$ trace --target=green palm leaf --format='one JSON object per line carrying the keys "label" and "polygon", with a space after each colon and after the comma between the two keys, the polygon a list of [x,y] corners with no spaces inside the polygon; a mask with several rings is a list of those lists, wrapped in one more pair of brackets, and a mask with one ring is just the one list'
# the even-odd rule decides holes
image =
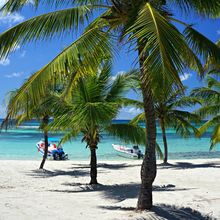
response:
{"label": "green palm leaf", "polygon": [[46,14],[41,15],[30,19],[26,21],[21,23],[14,27],[8,30],[0,35],[0,57],[4,57],[8,55],[9,52],[14,50],[18,45],[23,45],[24,43],[28,43],[32,41],[50,39],[56,35],[57,37],[65,34],[63,33],[70,34],[73,30],[77,31],[81,23],[81,25],[86,21],[88,21],[91,11],[88,6],[79,6],[75,8],[73,8],[60,10]]}
{"label": "green palm leaf", "polygon": [[141,122],[145,121],[145,113],[143,112],[139,114],[132,119],[129,123],[132,124],[139,124],[137,123]]}
{"label": "green palm leaf", "polygon": [[[48,81],[53,83],[56,75],[58,82],[62,82],[63,78],[62,77],[66,74],[68,74],[67,69],[67,63],[69,68],[71,68],[72,75],[73,79],[77,80],[81,76],[85,75],[89,72],[91,73],[95,71],[100,61],[100,57],[110,56],[111,52],[111,48],[110,43],[106,34],[98,29],[94,29],[89,31],[83,35],[68,47],[61,52],[60,54],[44,67],[40,70],[31,76],[28,80],[19,90],[14,101],[18,100],[24,96],[26,92],[31,86],[36,91],[31,93],[31,98],[37,103],[41,97],[45,95],[47,89],[46,85]],[[82,55],[82,60],[79,60],[79,55],[80,51]]]}
{"label": "green palm leaf", "polygon": [[138,126],[139,125],[127,124],[112,124],[106,128],[106,131],[110,134],[119,138],[126,143],[132,143],[146,145],[146,136],[145,129]]}
{"label": "green palm leaf", "polygon": [[178,76],[178,72],[182,72],[184,65],[180,57],[180,49],[185,44],[181,35],[175,27],[171,24],[163,17],[148,3],[142,8],[137,18],[137,19],[132,27],[128,29],[128,34],[130,34],[132,39],[138,38],[140,42],[145,42],[145,39],[148,39],[142,53],[148,53],[147,59],[145,61],[145,65],[146,71],[150,74],[152,79],[156,82],[156,80],[166,79],[167,77],[171,77],[177,84],[183,86]]}
{"label": "green palm leaf", "polygon": [[219,124],[216,126],[215,127],[212,134],[211,141],[210,150],[213,150],[217,143],[220,143],[220,124]]}
{"label": "green palm leaf", "polygon": [[218,115],[214,117],[206,122],[198,129],[199,133],[198,136],[200,136],[205,133],[208,129],[209,128],[213,126],[215,126],[219,124],[220,122],[220,115]]}
{"label": "green palm leaf", "polygon": [[180,7],[180,9],[181,9],[188,14],[189,13],[193,11],[202,16],[215,17],[219,17],[220,5],[220,1],[218,0],[211,0],[207,1],[199,0],[170,0],[170,2],[175,4],[175,5]]}
{"label": "green palm leaf", "polygon": [[219,61],[220,53],[220,49],[217,45],[200,33],[194,29],[193,30],[192,26],[187,26],[185,30],[184,31],[185,37],[187,41],[187,42],[195,52],[198,55],[202,56],[204,59],[204,60],[210,57],[211,57],[217,61]]}

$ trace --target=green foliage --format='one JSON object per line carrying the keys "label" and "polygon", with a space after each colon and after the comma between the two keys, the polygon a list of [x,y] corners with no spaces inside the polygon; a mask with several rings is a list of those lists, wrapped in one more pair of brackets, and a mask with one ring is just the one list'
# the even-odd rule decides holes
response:
{"label": "green foliage", "polygon": [[197,114],[204,119],[210,118],[211,115],[213,117],[210,119],[201,126],[198,130],[199,131],[197,135],[199,137],[203,135],[209,128],[213,128],[211,139],[211,140],[210,150],[215,149],[214,148],[220,141],[220,134],[219,130],[220,122],[220,103],[219,105],[220,97],[220,83],[216,78],[209,76],[208,75],[207,80],[208,87],[205,87],[194,89],[191,94],[192,96],[201,98],[203,102],[203,104],[201,108],[196,111]]}
{"label": "green foliage", "polygon": [[68,131],[62,141],[66,141],[79,134],[83,134],[83,141],[86,141],[87,146],[95,145],[97,146],[100,140],[101,131],[105,130],[112,135],[117,136],[124,140],[134,143],[139,143],[143,144],[145,140],[144,130],[138,126],[121,125],[111,124],[112,119],[116,118],[118,112],[121,107],[133,101],[128,99],[124,99],[123,97],[126,92],[130,90],[134,76],[134,72],[132,71],[126,74],[119,74],[113,80],[111,74],[111,66],[109,62],[104,62],[98,69],[98,73],[94,75],[90,75],[79,78],[76,84],[71,90],[71,95],[64,100],[62,95],[57,95],[47,100],[46,103],[53,111],[55,116],[54,120],[50,125],[50,129],[55,130],[61,130]]}

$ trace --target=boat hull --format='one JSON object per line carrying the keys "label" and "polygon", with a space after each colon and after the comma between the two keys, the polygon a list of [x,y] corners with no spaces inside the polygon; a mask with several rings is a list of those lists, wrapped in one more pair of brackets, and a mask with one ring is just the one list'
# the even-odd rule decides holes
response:
{"label": "boat hull", "polygon": [[112,146],[115,150],[119,156],[127,158],[136,159],[138,159],[143,158],[143,154],[142,153],[140,154],[136,153],[132,153],[132,148],[128,148],[124,146],[120,145],[112,144]]}

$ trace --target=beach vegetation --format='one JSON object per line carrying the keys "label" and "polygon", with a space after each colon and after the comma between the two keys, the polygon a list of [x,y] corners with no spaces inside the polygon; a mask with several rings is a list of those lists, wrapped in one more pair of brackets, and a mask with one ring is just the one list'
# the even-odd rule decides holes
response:
{"label": "beach vegetation", "polygon": [[[85,28],[83,34],[72,44],[63,50],[58,56],[30,78],[25,87],[27,89],[34,80],[38,80],[41,92],[45,92],[45,84],[48,78],[56,72],[61,74],[68,71],[66,68],[68,65],[75,74],[72,81],[75,81],[87,73],[91,73],[97,65],[100,56],[102,57],[109,53],[114,55],[115,53],[113,45],[120,43],[127,44],[132,52],[137,52],[137,59],[140,69],[140,76],[146,124],[146,146],[145,155],[141,169],[141,184],[137,207],[138,210],[151,209],[153,204],[152,195],[152,185],[156,176],[156,158],[155,154],[156,142],[156,118],[154,106],[154,101],[152,89],[155,84],[162,85],[170,81],[180,88],[184,87],[178,75],[184,72],[186,68],[192,68],[203,75],[203,69],[199,59],[207,59],[208,55],[214,60],[220,60],[220,50],[215,44],[200,33],[191,24],[187,24],[175,18],[172,8],[174,7],[186,14],[192,13],[205,18],[215,18],[219,16],[220,4],[219,0],[200,1],[196,0],[186,0],[182,1],[178,0],[157,0],[153,1],[141,0],[79,0],[71,1],[57,0],[52,2],[36,0],[31,4],[37,7],[42,4],[46,4],[58,10],[32,18],[12,28],[0,35],[0,58],[5,57],[18,46],[33,41],[51,39],[55,36],[61,37],[68,33],[76,31],[81,27]],[[13,12],[21,9],[29,0],[9,0],[3,8],[3,12]],[[84,68],[80,68],[80,72],[78,72],[79,62],[79,53],[84,61]],[[184,31],[177,29],[176,23],[183,26]]]}
{"label": "beach vegetation", "polygon": [[210,150],[212,150],[215,148],[216,144],[220,143],[220,107],[219,103],[220,99],[220,83],[218,79],[218,73],[216,76],[216,71],[214,75],[213,72],[211,77],[211,75],[207,76],[206,81],[207,79],[207,85],[208,86],[195,89],[191,92],[191,95],[195,97],[199,97],[203,101],[202,105],[203,106],[194,112],[197,113],[201,117],[207,121],[197,130],[199,131],[197,135],[199,137],[200,137],[211,128],[212,132],[210,142],[211,142],[210,146]]}
{"label": "beach vegetation", "polygon": [[48,89],[47,95],[45,97],[41,96],[40,102],[36,102],[36,100],[32,99],[33,95],[37,92],[33,84],[28,90],[27,89],[25,95],[20,97],[19,101],[16,97],[17,97],[21,89],[18,89],[9,93],[8,98],[7,110],[7,114],[5,118],[2,123],[1,127],[7,129],[9,125],[10,126],[18,126],[22,124],[23,122],[28,121],[35,119],[39,121],[40,122],[39,129],[43,130],[44,138],[44,153],[39,169],[43,169],[48,153],[48,130],[49,118],[52,117],[52,112],[50,106],[45,105],[44,103],[46,99],[50,96],[50,92],[55,88],[51,87],[48,83],[47,89]]}
{"label": "beach vegetation", "polygon": [[116,118],[121,108],[132,104],[136,100],[125,98],[124,95],[129,91],[132,86],[136,72],[132,71],[126,74],[118,74],[114,79],[111,74],[111,65],[109,62],[105,62],[97,69],[97,74],[80,77],[72,88],[68,88],[68,95],[65,89],[61,95],[55,95],[47,100],[45,103],[53,109],[54,120],[49,124],[49,129],[52,130],[64,131],[66,133],[60,142],[65,142],[82,135],[82,142],[85,142],[90,151],[90,184],[97,184],[97,157],[96,153],[99,144],[102,139],[102,133],[103,133],[119,137],[122,140],[127,143],[140,144],[145,144],[146,140],[144,129],[138,125],[112,123],[112,120]]}
{"label": "beach vegetation", "polygon": [[[196,114],[186,110],[186,108],[192,107],[196,105],[196,104],[200,104],[200,100],[197,97],[185,96],[185,89],[179,89],[171,91],[171,87],[168,86],[164,88],[158,88],[153,92],[154,96],[154,104],[155,114],[159,125],[161,129],[164,148],[163,164],[165,165],[168,164],[168,147],[166,131],[167,128],[173,128],[176,132],[178,134],[185,138],[193,134],[197,134],[198,132],[197,128],[196,128],[194,123],[200,122],[200,117]],[[130,124],[136,124],[145,121],[145,113],[143,112],[138,115],[131,120]],[[137,105],[140,109],[143,104],[139,103],[140,104]]]}

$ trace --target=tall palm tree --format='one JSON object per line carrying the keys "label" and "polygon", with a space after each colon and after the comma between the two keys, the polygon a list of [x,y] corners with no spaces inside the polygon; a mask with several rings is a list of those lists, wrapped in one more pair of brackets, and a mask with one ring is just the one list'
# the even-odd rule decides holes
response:
{"label": "tall palm tree", "polygon": [[48,99],[45,103],[53,109],[54,120],[49,127],[53,130],[61,130],[68,131],[62,140],[64,142],[79,135],[83,136],[82,141],[86,143],[86,147],[89,147],[91,156],[90,163],[90,178],[91,176],[90,184],[97,184],[97,160],[96,151],[101,140],[102,136],[101,137],[102,132],[107,132],[107,133],[118,137],[128,142],[139,144],[143,144],[146,142],[144,129],[137,125],[123,124],[111,124],[112,119],[116,118],[119,111],[122,106],[130,104],[135,101],[122,97],[130,88],[133,77],[133,73],[119,75],[113,80],[111,76],[109,66],[105,64],[104,66],[99,68],[99,73],[95,75],[79,78],[75,86],[71,89],[71,93],[67,99],[63,99],[63,94]]}
{"label": "tall palm tree", "polygon": [[199,131],[198,136],[200,136],[204,134],[209,128],[213,127],[213,131],[212,132],[210,150],[212,150],[216,145],[216,144],[220,142],[220,103],[219,105],[220,97],[220,83],[217,79],[216,77],[207,76],[207,87],[198,88],[193,90],[191,94],[193,96],[201,98],[203,100],[202,107],[195,112],[198,114],[204,119],[210,118],[207,122],[206,122],[198,129]]}
{"label": "tall palm tree", "polygon": [[[4,57],[17,46],[32,41],[50,39],[55,35],[62,36],[70,31],[78,30],[80,25],[85,28],[84,33],[78,39],[65,49],[52,61],[31,77],[28,83],[24,86],[24,90],[35,80],[40,81],[39,86],[43,92],[45,79],[50,77],[57,70],[60,74],[66,71],[66,62],[76,74],[73,80],[87,72],[86,68],[91,68],[96,66],[100,56],[105,56],[112,53],[112,43],[124,41],[132,45],[134,49],[138,51],[138,57],[141,74],[141,86],[144,103],[144,109],[146,117],[146,130],[147,146],[141,170],[141,185],[137,208],[140,210],[152,208],[152,184],[156,176],[156,160],[155,156],[156,136],[156,121],[152,91],[152,84],[158,83],[162,84],[167,80],[173,80],[180,88],[182,85],[178,75],[183,72],[186,67],[194,68],[202,73],[202,66],[197,55],[206,59],[209,55],[214,59],[219,60],[220,54],[220,49],[216,45],[194,29],[191,25],[177,19],[171,11],[174,6],[187,13],[191,12],[203,17],[219,17],[220,0],[211,0],[207,1],[195,0],[122,0],[54,0],[52,4],[47,1],[36,0],[32,3],[36,6],[47,3],[60,9],[59,10],[30,19],[14,27],[0,35],[0,57]],[[29,0],[9,0],[2,9],[6,12],[12,12],[21,9]],[[84,71],[78,72],[79,63],[77,54],[81,54],[84,60]],[[174,25],[174,23],[182,24],[185,28],[182,34]],[[23,94],[21,92],[17,98]]]}
{"label": "tall palm tree", "polygon": [[[157,88],[154,92],[154,106],[156,118],[157,118],[161,129],[164,147],[164,152],[163,163],[165,166],[168,162],[168,147],[166,133],[166,128],[174,128],[178,134],[184,137],[189,136],[192,132],[196,134],[199,132],[191,122],[200,122],[198,115],[190,112],[186,110],[180,110],[195,105],[201,102],[197,98],[184,95],[184,91],[181,89],[171,91],[169,86],[162,89]],[[130,123],[132,124],[136,124],[141,121],[145,121],[145,113],[143,112],[136,116]],[[144,104],[140,103],[136,105],[140,108]]]}

